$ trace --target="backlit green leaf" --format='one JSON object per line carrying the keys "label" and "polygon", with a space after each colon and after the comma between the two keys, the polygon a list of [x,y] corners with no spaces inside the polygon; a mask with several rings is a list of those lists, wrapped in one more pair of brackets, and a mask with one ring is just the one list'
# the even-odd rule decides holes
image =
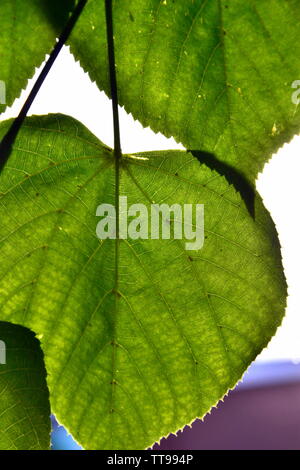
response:
{"label": "backlit green leaf", "polygon": [[50,445],[50,413],[49,398],[46,383],[46,375],[41,348],[33,333],[21,327],[0,321],[0,354],[1,358],[0,363],[0,450],[48,450]]}
{"label": "backlit green leaf", "polygon": [[46,54],[50,52],[55,43],[56,38],[61,31],[67,20],[68,14],[74,2],[73,0],[1,0],[0,5],[0,25],[1,29],[0,40],[0,112],[4,111],[6,107],[11,105],[15,99],[26,86],[28,79],[32,77],[36,68],[40,65],[44,59]]}
{"label": "backlit green leaf", "polygon": [[[45,357],[52,411],[86,449],[142,449],[206,413],[239,379],[250,363],[269,341],[283,318],[286,292],[276,231],[269,215],[256,197],[256,221],[250,217],[241,197],[224,178],[198,162],[190,153],[173,151],[124,156],[118,166],[112,152],[78,122],[68,117],[51,116],[28,118],[17,138],[12,155],[0,177],[0,319],[26,326],[38,334]],[[142,203],[150,210],[150,203],[205,204],[205,237],[203,249],[187,252],[184,240],[131,240],[99,240],[96,235],[96,209],[101,203],[115,204],[117,195],[128,197],[128,205]],[[1,136],[8,129],[9,121],[1,124]]]}
{"label": "backlit green leaf", "polygon": [[[120,101],[130,113],[144,125],[173,137],[189,149],[211,152],[220,160],[237,168],[253,182],[264,164],[277,149],[300,130],[300,118],[296,80],[300,80],[300,43],[299,39],[300,17],[299,0],[115,0],[114,8],[116,56]],[[109,94],[104,6],[104,2],[90,0],[74,32],[70,43],[72,51],[93,80]]]}

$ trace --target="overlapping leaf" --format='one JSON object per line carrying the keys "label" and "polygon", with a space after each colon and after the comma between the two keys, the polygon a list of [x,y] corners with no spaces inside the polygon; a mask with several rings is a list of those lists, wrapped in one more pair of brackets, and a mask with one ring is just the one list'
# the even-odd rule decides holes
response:
{"label": "overlapping leaf", "polygon": [[[298,0],[160,0],[115,0],[114,6],[115,40],[120,102],[144,125],[177,139],[188,149],[212,152],[218,160],[234,166],[252,181],[272,154],[295,133],[299,132],[300,124],[299,108],[292,102],[293,82],[300,79],[300,44],[299,39],[300,13]],[[104,3],[90,0],[70,41],[72,51],[99,86],[109,94],[110,88],[107,67]]]}
{"label": "overlapping leaf", "polygon": [[26,85],[29,78],[33,76],[35,68],[39,66],[44,59],[46,54],[50,52],[55,43],[56,38],[67,21],[69,11],[74,4],[74,0],[26,0],[1,0],[0,5],[0,24],[1,28],[0,43],[0,112],[4,111],[7,105],[10,106]]}
{"label": "overlapping leaf", "polygon": [[[27,119],[20,133],[9,161],[0,177],[0,291],[1,319],[26,326],[38,333],[45,356],[52,408],[59,420],[86,449],[142,449],[204,414],[234,385],[251,362],[271,338],[283,316],[286,292],[276,231],[269,215],[257,197],[255,222],[250,218],[241,197],[224,178],[201,164],[188,152],[159,152],[123,156],[119,166],[115,164],[113,153],[76,121],[63,115]],[[128,196],[128,205],[141,202],[149,209],[151,202],[205,204],[205,244],[200,251],[186,251],[183,240],[99,240],[96,236],[96,207],[102,203],[115,204],[117,195]],[[9,126],[6,121],[0,126],[2,136]]]}
{"label": "overlapping leaf", "polygon": [[48,450],[50,445],[50,411],[48,391],[46,384],[46,375],[42,353],[38,341],[31,332],[22,327],[0,322],[0,352],[1,356],[0,375],[0,450]]}

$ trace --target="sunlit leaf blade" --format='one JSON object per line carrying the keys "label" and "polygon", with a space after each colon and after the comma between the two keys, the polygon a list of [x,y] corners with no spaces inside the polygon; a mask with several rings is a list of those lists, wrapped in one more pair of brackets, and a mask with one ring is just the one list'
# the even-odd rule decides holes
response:
{"label": "sunlit leaf blade", "polygon": [[48,450],[50,446],[50,409],[48,391],[46,383],[46,375],[41,348],[38,341],[32,332],[24,328],[0,321],[1,358],[0,371],[0,450]]}
{"label": "sunlit leaf blade", "polygon": [[[44,351],[53,412],[86,449],[142,449],[204,414],[236,383],[251,362],[272,337],[284,314],[286,290],[277,235],[272,220],[257,196],[256,201],[256,222],[252,219],[239,195],[225,179],[208,168],[187,152],[157,152],[123,157],[120,165],[118,193],[128,197],[128,204],[143,203],[148,209],[151,203],[205,204],[205,243],[200,251],[187,251],[183,240],[120,240],[118,251],[115,239],[99,240],[96,236],[96,208],[103,203],[115,204],[116,190],[114,154],[78,122],[66,116],[51,116],[29,118],[20,133],[9,162],[0,177],[0,293],[1,319],[27,326],[38,334]],[[0,125],[3,134],[9,123]]]}
{"label": "sunlit leaf blade", "polygon": [[56,38],[61,32],[68,18],[68,12],[71,10],[74,0],[1,0],[0,5],[0,25],[1,29],[0,40],[0,113],[4,111],[6,106],[10,106],[26,86],[28,79],[32,77],[36,68],[40,65],[44,59],[46,54],[50,52],[55,43]]}
{"label": "sunlit leaf blade", "polygon": [[[175,0],[115,0],[114,5],[116,54],[120,103],[147,127],[174,137],[188,149],[212,152],[218,159],[236,167],[253,181],[265,163],[278,148],[300,130],[300,118],[299,107],[292,102],[292,94],[296,103],[300,96],[292,85],[296,80],[300,80],[300,43],[299,39],[300,13],[298,0]],[[71,50],[94,81],[109,94],[105,29],[104,2],[90,1],[71,39]]]}

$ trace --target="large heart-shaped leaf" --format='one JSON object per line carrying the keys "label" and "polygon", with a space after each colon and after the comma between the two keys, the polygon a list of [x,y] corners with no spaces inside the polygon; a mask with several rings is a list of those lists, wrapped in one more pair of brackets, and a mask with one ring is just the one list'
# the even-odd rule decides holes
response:
{"label": "large heart-shaped leaf", "polygon": [[49,396],[46,384],[46,376],[42,353],[38,341],[31,332],[19,326],[9,324],[4,322],[0,322],[0,407],[0,450],[48,450],[50,445],[50,415]]}
{"label": "large heart-shaped leaf", "polygon": [[55,39],[67,21],[68,13],[74,4],[74,0],[26,0],[1,0],[0,5],[0,24],[1,28],[0,43],[0,112],[4,111],[7,105],[11,105],[15,99],[26,85],[28,79],[32,77],[34,73],[35,67],[39,66],[44,59],[46,54],[50,52],[55,43]]}
{"label": "large heart-shaped leaf", "polygon": [[[284,312],[286,290],[277,235],[272,220],[257,196],[256,201],[256,222],[252,219],[239,195],[224,178],[198,162],[190,153],[173,151],[124,156],[115,162],[114,153],[75,120],[61,115],[27,119],[15,143],[13,152],[0,178],[0,291],[1,319],[29,327],[39,335],[45,356],[52,409],[59,419],[82,445],[89,449],[142,449],[204,414],[236,383],[250,363],[268,342],[280,323]],[[200,251],[187,251],[183,240],[147,239],[99,240],[96,235],[96,208],[103,203],[114,205],[119,196],[128,196],[128,205],[142,202],[148,210],[151,203],[205,204],[205,243]],[[1,123],[1,135],[5,134],[10,122]]]}
{"label": "large heart-shaped leaf", "polygon": [[[253,182],[272,153],[300,129],[300,110],[292,101],[293,90],[292,85],[300,76],[300,43],[298,39],[300,24],[300,12],[298,0],[128,0],[115,0],[114,5],[115,41],[120,103],[144,125],[177,139],[188,149],[213,152],[218,160],[236,167]],[[99,87],[110,94],[105,27],[104,2],[90,1],[73,33],[70,43],[72,52]]]}

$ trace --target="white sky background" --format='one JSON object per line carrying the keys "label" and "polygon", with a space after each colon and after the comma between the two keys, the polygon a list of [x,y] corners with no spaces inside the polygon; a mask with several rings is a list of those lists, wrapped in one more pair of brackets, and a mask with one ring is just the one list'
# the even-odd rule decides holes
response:
{"label": "white sky background", "polygon": [[[300,196],[300,136],[298,136],[280,150],[265,167],[264,172],[259,176],[257,187],[276,224],[282,246],[283,260],[289,288],[289,293],[287,313],[282,326],[265,351],[259,356],[258,361],[273,360],[288,360],[300,361],[300,224],[298,220]],[[73,58],[65,46],[58,58],[37,97],[28,115],[35,114],[62,113],[72,116],[80,121],[107,145],[113,147],[113,132],[111,102],[90,80]],[[145,129],[121,108],[120,115],[122,149],[126,153],[150,150],[177,149],[184,148],[172,139],[168,139],[161,135],[153,133],[149,128]],[[36,76],[29,83],[28,88],[14,104],[1,116],[1,120],[16,116],[25,100],[35,80]]]}

